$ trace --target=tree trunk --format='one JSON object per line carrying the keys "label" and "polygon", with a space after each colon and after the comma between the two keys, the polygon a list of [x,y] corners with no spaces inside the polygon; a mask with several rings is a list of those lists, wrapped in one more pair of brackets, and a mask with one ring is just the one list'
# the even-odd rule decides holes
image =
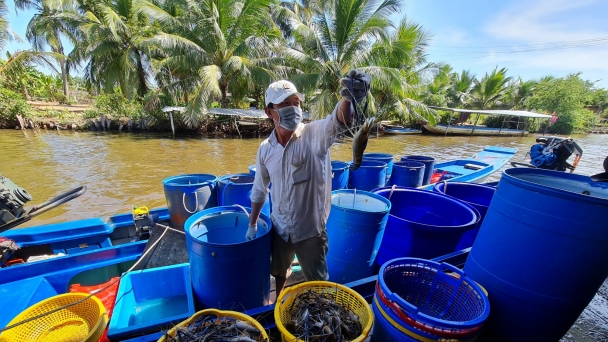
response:
{"label": "tree trunk", "polygon": [[29,99],[29,95],[27,90],[25,82],[21,81],[21,87],[22,93],[26,101],[27,100]]}
{"label": "tree trunk", "polygon": [[63,92],[66,98],[66,101],[69,102],[68,75],[68,71],[66,66],[67,62],[65,61],[60,61],[60,65],[62,77],[63,88]]}
{"label": "tree trunk", "polygon": [[227,89],[227,84],[222,84],[221,86],[220,84],[221,95],[222,93],[221,104],[222,108],[228,108]]}
{"label": "tree trunk", "polygon": [[141,55],[139,50],[136,50],[137,60],[137,67],[139,83],[139,96],[143,98],[146,94],[148,90],[145,77],[145,73],[143,68],[143,64],[141,59]]}

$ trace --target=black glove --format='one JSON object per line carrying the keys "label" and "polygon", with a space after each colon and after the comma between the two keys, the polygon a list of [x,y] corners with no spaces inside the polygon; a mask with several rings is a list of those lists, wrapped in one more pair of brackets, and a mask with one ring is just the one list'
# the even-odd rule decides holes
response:
{"label": "black glove", "polygon": [[367,95],[370,89],[371,81],[371,77],[367,74],[353,70],[351,70],[345,77],[341,79],[341,84],[343,88],[341,89],[340,94],[343,98],[351,102],[354,97],[356,103],[360,103]]}

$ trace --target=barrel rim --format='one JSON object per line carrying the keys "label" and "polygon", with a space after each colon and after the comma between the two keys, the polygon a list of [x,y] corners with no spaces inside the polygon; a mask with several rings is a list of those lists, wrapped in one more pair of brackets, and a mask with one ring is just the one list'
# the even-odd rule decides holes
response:
{"label": "barrel rim", "polygon": [[[382,214],[389,213],[392,207],[392,203],[386,198],[368,191],[353,189],[338,189],[331,192],[330,203],[333,198],[334,194],[345,193],[355,193],[355,191],[359,193],[363,193],[365,195],[379,200],[386,204],[388,208],[384,211],[365,211],[348,208],[339,206],[335,206],[337,208],[344,211],[351,212],[371,214]],[[335,205],[331,202],[332,209]]]}
{"label": "barrel rim", "polygon": [[407,166],[403,164],[407,163],[410,164],[420,164],[418,165],[411,166],[409,167],[418,168],[426,168],[426,166],[424,163],[416,161],[410,161],[404,160],[406,161],[398,161],[394,162],[393,167],[403,167]]}
{"label": "barrel rim", "polygon": [[[343,169],[348,168],[350,167],[351,163],[349,162],[333,160],[332,159],[331,164],[332,170],[339,170]],[[341,164],[345,165],[342,167],[342,166],[334,168],[334,164],[338,164],[343,165]]]}
{"label": "barrel rim", "polygon": [[[472,279],[466,276],[465,272],[447,263],[443,262],[441,263],[431,260],[409,257],[403,257],[401,258],[396,258],[386,261],[380,268],[378,275],[378,283],[385,294],[389,293],[396,296],[390,298],[392,300],[397,301],[400,306],[410,306],[416,309],[416,315],[420,315],[429,320],[444,324],[450,327],[459,328],[478,326],[485,323],[490,313],[490,304],[489,299],[484,293],[481,287]],[[451,271],[456,273],[461,277],[459,279],[466,278],[467,284],[473,287],[483,300],[485,309],[482,315],[476,319],[463,322],[459,322],[449,321],[438,318],[419,312],[418,308],[390,290],[386,284],[383,276],[386,268],[391,266],[395,263],[404,263],[402,262],[417,263],[429,265],[438,268],[437,272],[441,272],[443,268],[447,268]]]}
{"label": "barrel rim", "polygon": [[[362,159],[360,167],[373,168],[387,168],[389,164],[378,159],[371,158],[369,159]],[[363,163],[373,163],[371,164],[376,163],[376,165],[363,165]],[[357,170],[352,170],[355,171]]]}
{"label": "barrel rim", "polygon": [[[544,184],[539,184],[516,177],[514,174],[523,174],[527,173],[543,175],[544,174],[559,176],[563,179],[570,180],[583,181],[588,180],[587,183],[591,184],[595,184],[595,182],[591,181],[589,176],[585,176],[571,173],[549,170],[533,168],[511,168],[503,171],[500,183],[504,178],[504,181],[513,185],[522,187],[526,189],[570,199],[577,201],[582,201],[595,203],[603,205],[608,205],[608,198],[598,197],[591,195],[586,195],[551,186]],[[600,187],[600,188],[608,190],[608,185]]]}
{"label": "barrel rim", "polygon": [[408,156],[404,156],[400,157],[401,160],[411,158],[414,160],[420,160],[431,161],[435,162],[436,161],[434,157],[419,155],[412,155]]}
{"label": "barrel rim", "polygon": [[[221,184],[228,183],[232,183],[235,185],[244,185],[253,183],[256,176],[250,173],[235,173],[233,174],[228,174],[221,176],[218,177],[218,183],[223,183]],[[233,177],[236,176],[249,178],[253,178],[254,179],[250,182],[243,183],[225,182],[225,180]]]}
{"label": "barrel rim", "polygon": [[490,204],[486,205],[474,202],[468,201],[463,199],[446,193],[439,189],[444,186],[444,183],[447,184],[459,186],[472,187],[487,189],[488,191],[492,191],[496,192],[497,188],[495,187],[489,186],[482,184],[477,183],[455,182],[448,182],[442,181],[436,183],[433,187],[433,191],[442,194],[446,196],[452,197],[465,203],[472,205],[473,207],[477,206],[481,207],[488,208]]}
{"label": "barrel rim", "polygon": [[[178,175],[172,176],[163,179],[162,183],[163,185],[172,186],[191,186],[202,185],[210,183],[214,183],[218,181],[218,177],[212,174],[182,174]],[[170,182],[174,180],[183,177],[208,177],[210,179],[202,182],[191,184],[174,184]]]}
{"label": "barrel rim", "polygon": [[[388,191],[392,190],[395,192],[411,192],[425,194],[429,194],[432,196],[436,196],[444,198],[454,203],[459,206],[464,207],[472,213],[473,219],[469,222],[464,224],[458,225],[443,226],[439,225],[432,225],[413,221],[398,217],[389,213],[389,216],[395,219],[413,224],[414,227],[438,229],[447,229],[458,230],[463,229],[468,230],[479,222],[480,218],[479,215],[479,211],[469,204],[454,197],[440,193],[414,188],[400,187],[383,187],[372,190],[371,192],[375,194],[380,191]],[[378,194],[378,196],[384,197],[382,196]]]}
{"label": "barrel rim", "polygon": [[272,222],[269,216],[261,212],[259,218],[264,220],[268,225],[268,230],[260,236],[252,240],[229,244],[222,244],[202,241],[192,235],[191,231],[191,227],[201,220],[202,217],[214,214],[214,213],[222,211],[244,213],[240,207],[245,208],[250,215],[251,211],[251,207],[228,205],[226,206],[219,206],[202,210],[191,215],[184,223],[184,230],[187,237],[198,242],[199,243],[218,248],[233,248],[236,246],[254,243],[255,241],[260,239],[271,233],[272,228]]}
{"label": "barrel rim", "polygon": [[371,152],[369,153],[365,153],[363,154],[363,158],[380,159],[389,159],[393,160],[395,155],[386,153],[378,152]]}

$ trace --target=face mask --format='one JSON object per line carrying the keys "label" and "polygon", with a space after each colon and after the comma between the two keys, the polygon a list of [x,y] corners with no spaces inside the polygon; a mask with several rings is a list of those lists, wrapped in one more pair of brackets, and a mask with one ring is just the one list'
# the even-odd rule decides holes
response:
{"label": "face mask", "polygon": [[277,110],[280,120],[279,125],[287,130],[291,131],[295,131],[298,126],[302,120],[302,108],[295,106],[287,106],[289,107],[284,107]]}

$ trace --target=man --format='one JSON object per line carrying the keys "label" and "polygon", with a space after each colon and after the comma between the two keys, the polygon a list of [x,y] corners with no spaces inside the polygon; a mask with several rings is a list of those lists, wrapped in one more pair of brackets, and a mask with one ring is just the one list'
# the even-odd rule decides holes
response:
{"label": "man", "polygon": [[[326,256],[328,245],[325,224],[329,215],[331,203],[331,164],[329,149],[336,135],[351,125],[354,109],[352,102],[361,102],[368,94],[371,78],[367,75],[353,70],[341,82],[344,87],[341,92],[342,98],[331,114],[324,119],[302,124],[302,111],[300,105],[304,97],[291,82],[283,80],[272,83],[265,93],[265,114],[274,121],[275,128],[269,137],[261,143],[257,154],[255,179],[251,195],[252,209],[249,228],[246,235],[247,240],[255,238],[259,214],[270,190],[272,198],[272,259],[271,274],[276,278],[276,294],[277,298],[283,289],[294,255],[298,257],[303,273],[307,281],[328,279]],[[267,188],[272,182],[272,190]]]}

